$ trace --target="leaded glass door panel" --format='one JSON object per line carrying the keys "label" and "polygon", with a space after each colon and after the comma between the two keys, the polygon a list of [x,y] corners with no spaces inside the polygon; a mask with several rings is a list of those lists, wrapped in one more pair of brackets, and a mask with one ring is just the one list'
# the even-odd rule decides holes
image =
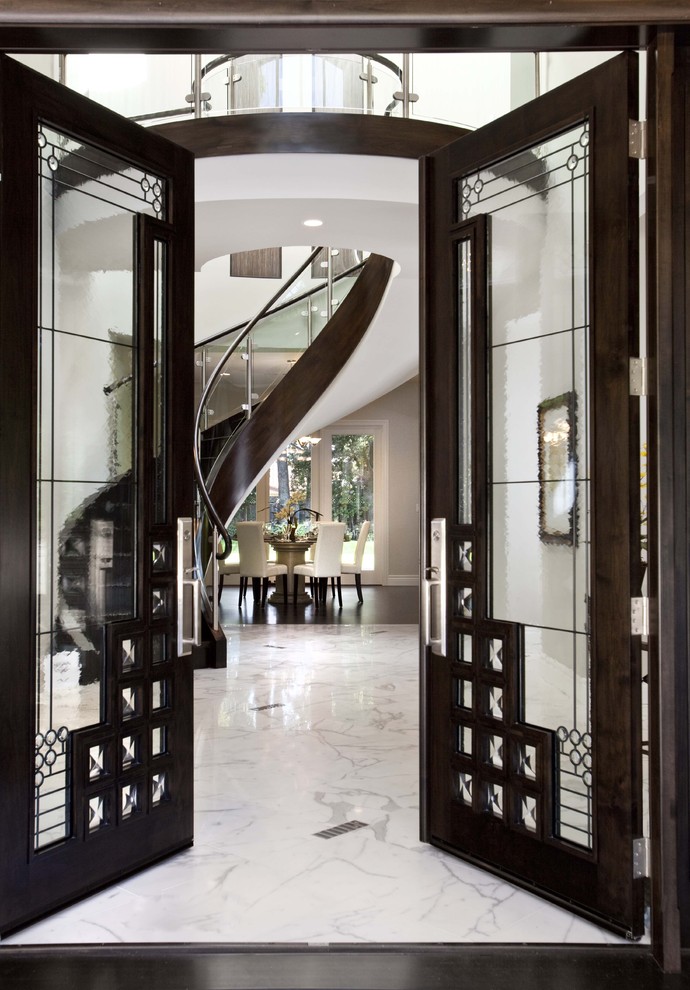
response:
{"label": "leaded glass door panel", "polygon": [[176,517],[191,515],[191,471],[187,449],[191,418],[192,325],[191,321],[192,165],[188,153],[5,58],[1,62],[3,135],[12,142],[3,164],[0,305],[3,451],[0,490],[4,515],[0,538],[2,596],[0,686],[11,718],[0,727],[3,773],[0,929],[3,933],[192,841],[191,659],[176,655]]}
{"label": "leaded glass door panel", "polygon": [[635,324],[636,173],[628,157],[628,119],[634,117],[635,62],[624,55],[443,149],[426,161],[426,312],[423,352],[426,455],[424,547],[427,604],[424,655],[425,766],[423,836],[634,938],[642,932],[642,880],[633,879],[633,840],[641,834],[639,648],[630,635],[630,597],[639,575],[637,422],[627,389]]}

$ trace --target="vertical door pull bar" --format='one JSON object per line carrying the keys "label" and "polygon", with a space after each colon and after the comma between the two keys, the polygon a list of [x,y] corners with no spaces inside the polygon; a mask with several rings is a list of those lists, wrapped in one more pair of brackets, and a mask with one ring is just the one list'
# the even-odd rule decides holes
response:
{"label": "vertical door pull bar", "polygon": [[423,620],[425,644],[430,647],[432,654],[445,657],[447,652],[446,605],[447,598],[446,577],[446,520],[442,518],[431,519],[429,551],[430,562],[424,573]]}
{"label": "vertical door pull bar", "polygon": [[189,655],[194,645],[200,645],[200,587],[192,561],[193,549],[193,532],[192,519],[188,517],[179,517],[177,522],[177,656]]}

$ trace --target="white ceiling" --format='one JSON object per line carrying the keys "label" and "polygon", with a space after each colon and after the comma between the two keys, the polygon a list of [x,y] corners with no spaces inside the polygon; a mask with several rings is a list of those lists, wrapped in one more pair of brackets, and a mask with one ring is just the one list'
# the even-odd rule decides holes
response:
{"label": "white ceiling", "polygon": [[[418,164],[416,160],[366,156],[306,154],[276,154],[196,159],[196,270],[214,258],[234,252],[272,246],[317,243],[368,250],[394,259],[397,272],[376,318],[349,364],[300,426],[298,433],[313,431],[345,417],[414,376],[418,370]],[[323,226],[309,230],[302,221],[312,216],[324,220]]]}

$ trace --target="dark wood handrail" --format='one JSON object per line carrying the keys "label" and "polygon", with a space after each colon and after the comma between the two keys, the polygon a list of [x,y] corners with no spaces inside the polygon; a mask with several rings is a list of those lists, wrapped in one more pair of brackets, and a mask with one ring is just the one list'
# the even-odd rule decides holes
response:
{"label": "dark wood handrail", "polygon": [[355,285],[324,329],[288,374],[275,388],[240,433],[217,474],[211,489],[212,498],[220,517],[227,519],[236,511],[254,480],[289,441],[294,430],[332,382],[356,349],[376,314],[391,276],[393,261],[378,255],[371,255]]}

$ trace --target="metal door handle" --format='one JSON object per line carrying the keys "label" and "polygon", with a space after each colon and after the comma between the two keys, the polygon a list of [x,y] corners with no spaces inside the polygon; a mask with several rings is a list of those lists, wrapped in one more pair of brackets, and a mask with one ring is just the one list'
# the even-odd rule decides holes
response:
{"label": "metal door handle", "polygon": [[431,519],[430,530],[430,563],[424,572],[423,612],[422,617],[424,642],[431,650],[433,654],[445,657],[447,652],[446,605],[447,598],[446,577],[446,519]]}
{"label": "metal door handle", "polygon": [[200,584],[193,562],[193,526],[191,517],[179,517],[177,522],[177,656],[189,655],[194,645],[200,645],[201,635]]}

